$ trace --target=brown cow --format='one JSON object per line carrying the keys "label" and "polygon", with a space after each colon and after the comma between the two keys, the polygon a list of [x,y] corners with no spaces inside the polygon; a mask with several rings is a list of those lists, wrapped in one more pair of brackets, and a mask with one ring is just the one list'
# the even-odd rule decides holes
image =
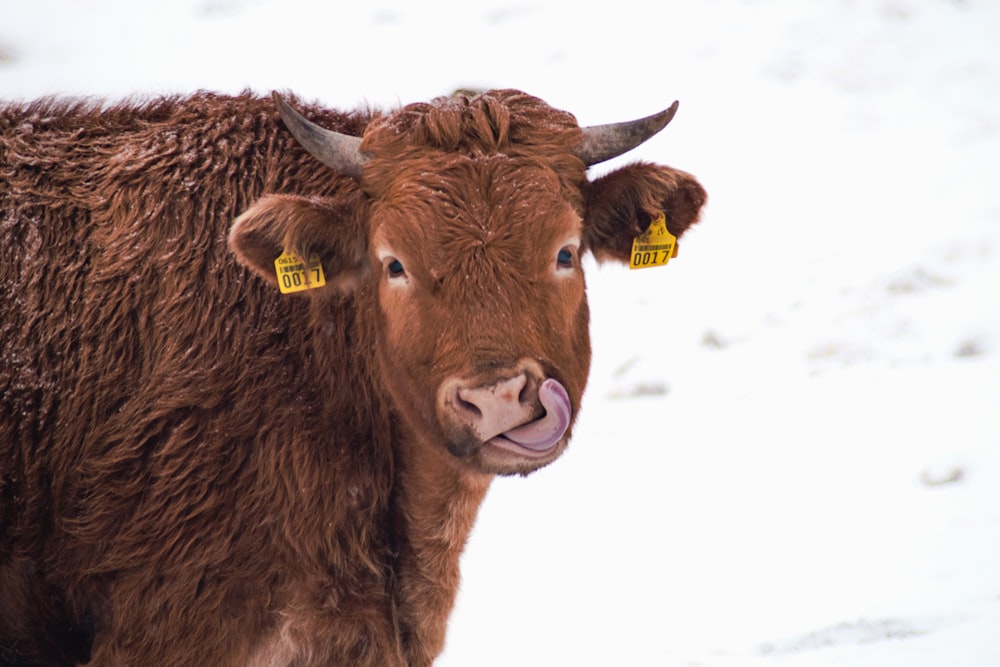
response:
{"label": "brown cow", "polygon": [[[697,219],[706,194],[691,176],[670,168],[637,163],[588,182],[586,167],[637,145],[668,122],[672,109],[639,122],[581,130],[573,117],[523,93],[509,90],[445,98],[388,112],[343,113],[306,106],[311,123],[282,101],[255,97],[206,94],[113,106],[49,101],[0,108],[0,665],[24,665],[429,665],[440,651],[458,580],[458,559],[484,493],[495,474],[527,473],[555,460],[566,446],[588,374],[590,355],[582,254],[626,262],[634,239],[660,211],[678,237]],[[296,283],[308,290],[283,296],[276,286]]]}

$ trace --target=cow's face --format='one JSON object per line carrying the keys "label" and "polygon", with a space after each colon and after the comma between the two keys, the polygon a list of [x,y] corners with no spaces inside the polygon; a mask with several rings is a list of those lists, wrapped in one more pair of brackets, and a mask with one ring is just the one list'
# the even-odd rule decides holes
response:
{"label": "cow's face", "polygon": [[565,446],[572,418],[577,411],[589,368],[588,315],[580,260],[583,237],[579,197],[566,197],[555,174],[544,165],[503,156],[471,157],[455,156],[433,171],[406,168],[393,174],[386,190],[372,202],[370,252],[384,335],[379,346],[385,383],[401,412],[422,433],[431,433],[455,455],[482,469],[497,472],[529,471],[556,458]]}
{"label": "cow's face", "polygon": [[565,448],[585,387],[590,361],[587,302],[580,257],[589,250],[603,259],[627,260],[632,241],[659,210],[667,213],[670,230],[678,236],[696,219],[705,194],[691,176],[662,167],[636,164],[591,183],[585,177],[586,164],[573,152],[582,135],[573,118],[525,95],[508,91],[472,101],[462,99],[410,107],[375,121],[366,133],[355,181],[344,181],[343,192],[325,200],[283,195],[263,197],[236,221],[230,241],[240,259],[274,282],[273,259],[284,249],[321,257],[331,287],[304,293],[319,302],[336,298],[336,290],[354,292],[365,317],[371,317],[379,381],[410,430],[425,442],[445,449],[456,462],[485,473],[527,473],[556,459]]}

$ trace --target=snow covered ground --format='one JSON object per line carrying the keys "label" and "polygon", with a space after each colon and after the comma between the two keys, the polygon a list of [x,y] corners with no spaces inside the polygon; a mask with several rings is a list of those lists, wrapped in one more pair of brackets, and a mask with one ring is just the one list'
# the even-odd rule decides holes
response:
{"label": "snow covered ground", "polygon": [[464,558],[464,582],[441,665],[669,665],[681,667],[1000,666],[1000,45],[1000,4],[990,0],[620,0],[608,4],[522,0],[334,3],[304,0],[35,0],[0,4],[0,99],[57,93],[116,97],[210,88],[224,91],[289,89],[332,105],[391,105],[430,98],[462,86],[523,88],[593,124],[644,115],[681,99],[681,112],[663,134],[597,173],[640,157],[695,172],[711,194],[703,224],[683,239],[679,258],[665,268],[638,272],[593,266],[589,276],[596,358],[572,449],[557,464],[526,479],[500,479],[491,490]]}

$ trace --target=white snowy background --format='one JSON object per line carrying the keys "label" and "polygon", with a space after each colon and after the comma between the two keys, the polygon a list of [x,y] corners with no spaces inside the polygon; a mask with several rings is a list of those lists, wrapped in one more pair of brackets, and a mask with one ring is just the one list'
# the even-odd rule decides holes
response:
{"label": "white snowy background", "polygon": [[29,98],[49,94],[119,97],[213,89],[223,91],[289,89],[332,106],[392,106],[448,93],[458,87],[517,87],[594,124],[646,115],[679,98],[681,110],[669,129],[632,153],[593,171],[598,174],[637,158],[665,163],[697,174],[711,195],[702,224],[681,241],[679,258],[662,269],[589,268],[595,356],[591,381],[571,449],[558,463],[526,479],[499,479],[489,494],[463,560],[463,585],[440,666],[561,665],[996,667],[1000,662],[1000,3],[991,0],[682,0],[591,2],[543,0],[321,2],[317,0],[0,0],[0,98]]}

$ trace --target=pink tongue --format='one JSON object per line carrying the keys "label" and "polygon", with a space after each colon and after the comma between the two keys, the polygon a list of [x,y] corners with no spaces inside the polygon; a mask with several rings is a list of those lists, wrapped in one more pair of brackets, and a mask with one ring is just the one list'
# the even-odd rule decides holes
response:
{"label": "pink tongue", "polygon": [[506,432],[504,436],[518,445],[534,451],[545,451],[560,441],[569,426],[572,409],[566,389],[556,379],[548,378],[539,386],[539,398],[546,411],[545,415],[534,421]]}

